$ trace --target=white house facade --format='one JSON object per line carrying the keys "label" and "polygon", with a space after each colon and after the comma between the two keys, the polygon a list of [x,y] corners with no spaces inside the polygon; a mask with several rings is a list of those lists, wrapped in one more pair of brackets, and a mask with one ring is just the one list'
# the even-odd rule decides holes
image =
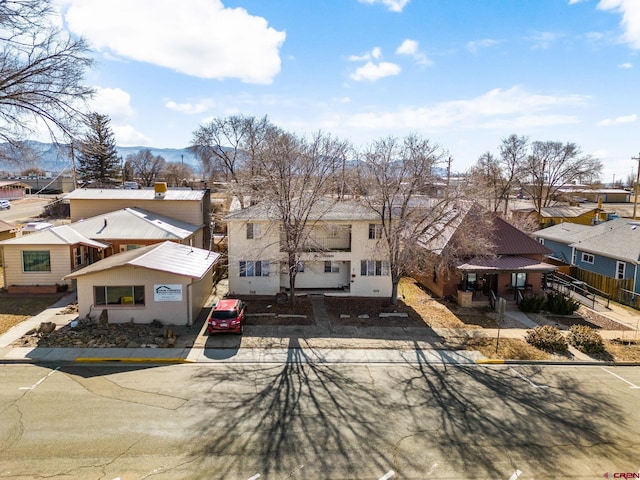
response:
{"label": "white house facade", "polygon": [[[337,294],[370,297],[387,296],[391,295],[391,280],[388,263],[383,244],[380,221],[374,212],[354,202],[331,202],[321,201],[316,213],[311,215],[306,227],[307,231],[305,246],[300,253],[295,289],[323,290]],[[256,205],[227,215],[226,219],[228,227],[229,289],[235,295],[271,295],[289,289],[288,264],[280,233],[281,222],[262,205]]]}

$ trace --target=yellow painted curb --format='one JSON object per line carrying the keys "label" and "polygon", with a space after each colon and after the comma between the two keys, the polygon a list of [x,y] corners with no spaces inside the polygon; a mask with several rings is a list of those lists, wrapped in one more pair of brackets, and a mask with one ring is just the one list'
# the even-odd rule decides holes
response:
{"label": "yellow painted curb", "polygon": [[102,363],[107,362],[130,363],[194,363],[193,361],[185,358],[163,358],[165,357],[157,358],[135,357],[77,357],[74,362],[81,363]]}
{"label": "yellow painted curb", "polygon": [[481,359],[476,361],[477,364],[504,364],[506,360],[502,359]]}

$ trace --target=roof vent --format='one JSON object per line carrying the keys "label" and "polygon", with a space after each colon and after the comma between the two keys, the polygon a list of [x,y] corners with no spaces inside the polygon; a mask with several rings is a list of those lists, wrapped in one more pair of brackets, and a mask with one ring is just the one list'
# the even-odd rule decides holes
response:
{"label": "roof vent", "polygon": [[167,190],[167,183],[165,182],[156,182],[154,186],[155,196],[156,199],[163,199]]}

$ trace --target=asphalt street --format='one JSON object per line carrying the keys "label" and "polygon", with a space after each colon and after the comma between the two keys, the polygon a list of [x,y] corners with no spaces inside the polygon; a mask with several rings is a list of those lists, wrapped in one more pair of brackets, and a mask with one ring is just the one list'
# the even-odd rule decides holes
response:
{"label": "asphalt street", "polygon": [[637,431],[640,424],[640,368],[601,366],[488,365],[431,363],[426,359],[404,364],[325,364],[305,361],[295,349],[286,363],[147,365],[53,365],[0,364],[0,478],[131,479],[468,479],[600,479],[607,473],[639,472]]}

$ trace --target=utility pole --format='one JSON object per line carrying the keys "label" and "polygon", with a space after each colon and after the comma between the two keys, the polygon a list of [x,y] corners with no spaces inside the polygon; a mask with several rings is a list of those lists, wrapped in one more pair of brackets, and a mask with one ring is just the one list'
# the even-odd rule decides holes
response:
{"label": "utility pole", "polygon": [[638,165],[635,185],[634,186],[634,200],[633,217],[634,221],[636,219],[636,215],[638,196],[638,184],[640,181],[640,152],[638,156],[639,157],[633,157],[630,159],[638,161]]}

